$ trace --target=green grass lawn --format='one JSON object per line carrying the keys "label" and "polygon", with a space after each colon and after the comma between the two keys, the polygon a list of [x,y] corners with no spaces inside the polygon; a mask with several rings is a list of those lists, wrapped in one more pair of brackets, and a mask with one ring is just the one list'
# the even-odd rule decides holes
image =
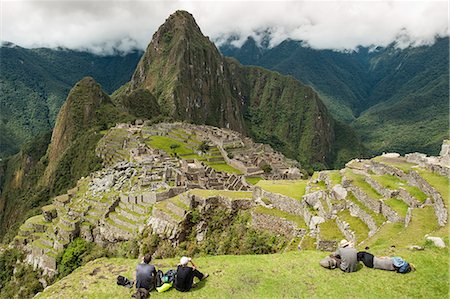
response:
{"label": "green grass lawn", "polygon": [[[183,159],[196,159],[203,162],[211,167],[217,171],[220,171],[229,173],[242,174],[241,171],[231,166],[224,162],[208,162],[207,158],[214,156],[217,156],[217,147],[212,147],[208,153],[204,156],[201,156],[195,153],[195,151],[187,145],[187,143],[165,136],[151,136],[149,141],[147,141],[147,145],[153,148],[161,149],[162,150],[169,154],[176,153]],[[178,147],[174,149],[171,149],[171,145],[177,145]],[[211,155],[208,154],[211,153]]]}
{"label": "green grass lawn", "polygon": [[[219,256],[202,257],[193,259],[201,271],[211,274],[209,278],[199,284],[198,287],[186,293],[180,293],[173,288],[164,293],[152,292],[150,298],[447,298],[449,289],[448,280],[449,254],[444,250],[428,249],[424,251],[414,251],[400,250],[396,253],[415,265],[418,271],[402,275],[394,272],[378,270],[362,267],[359,271],[350,274],[337,270],[328,270],[319,266],[318,261],[328,254],[326,252],[312,251],[308,250],[269,255]],[[132,279],[135,266],[139,262],[133,259],[113,258],[101,258],[85,265],[46,289],[34,298],[90,298],[94,299],[111,298],[130,298],[133,290],[116,285],[116,279],[119,274]],[[154,260],[158,269],[166,270],[175,268],[178,259]]]}
{"label": "green grass lawn", "polygon": [[408,173],[418,165],[411,163],[405,161],[407,160],[403,157],[395,158],[390,158],[379,156],[372,159],[372,160],[388,165],[392,166],[401,170],[406,173]]}
{"label": "green grass lawn", "polygon": [[338,227],[337,227],[336,221],[331,219],[319,224],[320,228],[320,238],[323,240],[334,240],[339,241],[343,239],[344,239],[344,237],[342,233]]}
{"label": "green grass lawn", "polygon": [[264,178],[258,177],[246,177],[245,179],[247,183],[252,184],[250,185],[255,185]]}
{"label": "green grass lawn", "polygon": [[[186,145],[186,143],[177,140],[169,137],[163,136],[151,136],[149,142],[148,140],[147,145],[153,148],[155,148],[163,150],[169,154],[175,152],[179,155],[190,155],[195,156],[200,158],[199,156],[195,154],[193,150]],[[169,148],[172,145],[177,145],[178,147],[174,149]]]}
{"label": "green grass lawn", "polygon": [[219,190],[212,190],[198,189],[194,189],[187,192],[191,193],[189,194],[196,195],[202,197],[206,197],[217,196],[221,195],[225,197],[228,197],[233,199],[246,198],[252,198],[252,192],[243,191],[239,191]]}
{"label": "green grass lawn", "polygon": [[384,202],[387,205],[399,215],[399,216],[404,218],[406,215],[408,209],[408,205],[403,201],[399,199],[395,198],[391,198],[384,200]]}
{"label": "green grass lawn", "polygon": [[447,207],[450,207],[450,179],[444,176],[441,176],[435,173],[421,169],[416,169],[416,170],[420,175],[423,178],[437,191],[440,193],[445,202]]}
{"label": "green grass lawn", "polygon": [[433,207],[431,206],[427,206],[420,209],[419,208],[413,209],[411,222],[408,227],[404,228],[404,223],[385,223],[375,235],[368,239],[364,244],[369,246],[376,251],[380,251],[381,254],[388,254],[388,251],[384,250],[394,244],[398,248],[407,247],[413,245],[423,245],[425,242],[425,234],[432,232],[439,228]]}
{"label": "green grass lawn", "polygon": [[333,185],[341,184],[342,178],[342,176],[338,170],[328,171],[328,175]]}
{"label": "green grass lawn", "polygon": [[242,174],[243,173],[239,170],[231,166],[224,162],[222,163],[212,163],[205,161],[205,164],[209,165],[212,168],[217,171],[229,173],[240,174]]}
{"label": "green grass lawn", "polygon": [[362,242],[364,240],[368,237],[369,229],[368,227],[360,218],[351,216],[350,212],[349,210],[345,210],[338,213],[338,217],[346,222],[350,225],[351,231],[352,229],[355,233],[356,238],[358,243]]}
{"label": "green grass lawn", "polygon": [[358,174],[354,172],[349,169],[345,169],[345,176],[349,179],[351,179],[354,185],[358,187],[363,191],[370,197],[373,199],[378,199],[382,198],[382,195],[381,195],[368,184],[365,180],[363,175]]}
{"label": "green grass lawn", "polygon": [[295,199],[300,200],[305,193],[305,189],[308,181],[306,180],[277,180],[273,181],[269,180],[260,180],[256,185],[267,191],[284,195]]}
{"label": "green grass lawn", "polygon": [[401,180],[401,179],[394,175],[384,174],[386,175],[373,175],[370,177],[379,183],[384,187],[393,190],[397,190],[401,187],[405,189],[405,190],[419,201],[424,203],[428,196],[417,187],[409,185],[406,181]]}

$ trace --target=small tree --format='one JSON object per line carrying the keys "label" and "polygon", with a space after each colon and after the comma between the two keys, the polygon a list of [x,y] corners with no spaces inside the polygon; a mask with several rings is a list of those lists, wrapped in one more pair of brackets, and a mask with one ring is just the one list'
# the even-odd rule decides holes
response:
{"label": "small tree", "polygon": [[268,164],[264,164],[261,168],[265,173],[270,173],[272,171],[272,167]]}
{"label": "small tree", "polygon": [[198,146],[198,150],[204,153],[206,153],[210,148],[210,147],[207,141],[205,140]]}

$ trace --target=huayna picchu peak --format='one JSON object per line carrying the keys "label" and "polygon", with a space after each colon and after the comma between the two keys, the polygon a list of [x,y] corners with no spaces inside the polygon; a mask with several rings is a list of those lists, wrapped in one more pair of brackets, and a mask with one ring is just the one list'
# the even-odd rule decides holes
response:
{"label": "huayna picchu peak", "polygon": [[[268,143],[292,158],[299,160],[306,167],[313,166],[317,168],[329,167],[339,160],[340,164],[362,153],[362,149],[353,132],[344,125],[336,124],[325,108],[315,91],[292,78],[260,68],[243,66],[234,60],[222,56],[212,42],[202,34],[192,15],[184,11],[177,11],[169,17],[153,36],[130,81],[117,91],[113,96],[114,101],[124,106],[126,99],[143,90],[150,92],[142,101],[155,97],[162,113],[173,119],[228,128],[241,132],[254,138],[259,141]],[[349,142],[345,149],[338,141],[338,137]]]}

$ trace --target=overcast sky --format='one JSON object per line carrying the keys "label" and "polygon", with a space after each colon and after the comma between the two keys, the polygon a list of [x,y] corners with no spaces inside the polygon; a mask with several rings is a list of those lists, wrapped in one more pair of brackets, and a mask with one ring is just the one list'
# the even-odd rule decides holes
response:
{"label": "overcast sky", "polygon": [[24,47],[64,47],[74,49],[88,49],[97,53],[110,53],[113,48],[124,52],[134,48],[145,49],[153,34],[169,15],[177,9],[184,9],[193,14],[204,34],[219,43],[231,35],[240,37],[234,42],[238,47],[249,35],[259,40],[263,31],[270,33],[272,47],[287,38],[306,41],[312,48],[346,50],[351,50],[358,46],[385,46],[395,41],[400,46],[430,44],[435,40],[435,36],[448,36],[448,1],[309,1],[305,2],[295,1],[100,1],[17,1],[1,0],[1,41],[9,41]]}

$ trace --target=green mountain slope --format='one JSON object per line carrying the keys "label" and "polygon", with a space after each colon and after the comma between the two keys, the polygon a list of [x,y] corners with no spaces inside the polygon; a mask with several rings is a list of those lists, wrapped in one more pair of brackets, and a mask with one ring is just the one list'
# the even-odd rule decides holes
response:
{"label": "green mountain slope", "polygon": [[142,53],[134,52],[126,55],[100,56],[91,53],[68,50],[58,50],[41,48],[37,49],[27,49],[4,43],[0,49],[0,80],[1,84],[0,105],[0,159],[15,153],[20,149],[20,145],[37,134],[51,130],[54,124],[58,112],[64,102],[71,87],[84,76],[93,76],[109,94],[129,79]]}
{"label": "green mountain slope", "polygon": [[129,121],[133,118],[115,107],[108,96],[92,78],[86,77],[76,84],[72,89],[59,114],[51,137],[47,134],[35,139],[18,153],[2,163],[3,175],[0,175],[0,182],[2,182],[2,191],[0,199],[0,236],[13,235],[21,222],[28,217],[38,212],[40,207],[48,202],[50,197],[60,193],[73,186],[78,179],[101,167],[101,160],[95,154],[95,148],[102,135],[100,131],[106,129],[120,121]]}
{"label": "green mountain slope", "polygon": [[434,45],[400,50],[392,46],[385,48],[378,48],[372,51],[366,48],[359,48],[357,52],[345,53],[326,50],[316,50],[305,47],[299,42],[288,40],[273,48],[257,47],[251,38],[239,49],[227,44],[221,47],[222,53],[236,58],[245,64],[258,65],[290,75],[314,87],[334,117],[352,125],[363,139],[367,147],[375,153],[386,151],[396,151],[403,153],[414,151],[421,151],[431,154],[436,154],[442,141],[448,130],[448,99],[449,95],[448,80],[448,38],[439,38]]}
{"label": "green mountain slope", "polygon": [[[292,158],[299,160],[305,168],[321,168],[333,166],[345,146],[348,154],[346,158],[360,156],[363,151],[352,130],[346,129],[336,134],[335,127],[339,127],[332,118],[314,90],[291,77],[287,77],[261,68],[247,68],[232,60],[223,58],[212,42],[202,34],[192,15],[183,11],[177,11],[168,18],[155,34],[130,81],[113,94],[113,100],[122,105],[134,93],[144,90],[148,92],[147,98],[155,96],[162,113],[174,119],[229,128],[249,135],[259,142],[268,143]],[[336,142],[335,135],[340,135],[341,139],[356,141],[346,144]]]}

